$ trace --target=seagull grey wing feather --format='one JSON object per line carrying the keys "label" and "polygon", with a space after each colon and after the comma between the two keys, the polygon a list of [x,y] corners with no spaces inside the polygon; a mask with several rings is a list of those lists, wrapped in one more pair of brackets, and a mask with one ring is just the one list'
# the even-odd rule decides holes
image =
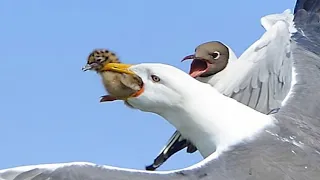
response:
{"label": "seagull grey wing feather", "polygon": [[[272,19],[272,14],[261,19],[267,30],[259,40],[258,40],[243,53],[239,58],[239,59],[233,62],[226,68],[226,72],[224,75],[214,86],[218,91],[256,110],[266,114],[272,110],[281,107],[281,103],[285,98],[291,87],[292,69],[292,58],[290,44],[291,33],[290,32],[290,24],[287,22],[290,15],[286,11],[282,14],[284,18],[274,22],[268,19]],[[268,25],[267,21],[271,21]]]}
{"label": "seagull grey wing feather", "polygon": [[62,180],[66,179],[71,180],[104,180],[108,179],[117,180],[122,180],[126,179],[135,180],[151,179],[155,180],[168,179],[174,179],[179,178],[172,173],[154,174],[149,173],[145,171],[138,171],[107,166],[100,166],[95,164],[89,163],[67,163],[65,164],[58,164],[48,165],[40,165],[28,167],[21,167],[4,170],[0,170],[0,179],[3,180]]}
{"label": "seagull grey wing feather", "polygon": [[294,20],[297,31],[292,38],[293,40],[292,45],[296,76],[296,82],[291,91],[288,101],[275,116],[278,119],[286,126],[295,130],[298,135],[307,139],[306,144],[314,149],[313,152],[320,154],[320,90],[319,92],[320,86],[320,0],[313,1],[311,0],[301,0],[297,2],[295,9],[295,18]]}

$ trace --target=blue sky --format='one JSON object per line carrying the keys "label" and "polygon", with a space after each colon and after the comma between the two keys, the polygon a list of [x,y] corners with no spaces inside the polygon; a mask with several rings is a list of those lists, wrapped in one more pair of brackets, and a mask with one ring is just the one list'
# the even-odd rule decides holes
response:
{"label": "blue sky", "polygon": [[[99,103],[99,97],[105,93],[99,78],[94,72],[82,72],[81,68],[86,62],[86,58],[93,48],[108,48],[116,52],[124,63],[159,62],[173,65],[187,72],[190,62],[180,63],[181,58],[193,52],[198,44],[213,40],[219,40],[230,46],[238,56],[256,40],[261,36],[264,31],[260,24],[260,18],[264,15],[283,12],[286,8],[293,9],[295,0],[269,0],[261,1],[253,0],[231,1],[204,0],[200,1],[175,1],[119,0],[115,1],[97,0],[88,1],[72,0],[67,1],[19,0],[1,0],[0,5],[0,63],[0,135],[1,139],[0,152],[0,169],[24,165],[78,161],[82,161],[128,168],[143,169],[145,165],[150,164],[175,129],[166,121],[157,115],[130,109],[124,106],[122,102]],[[198,162],[202,159],[199,153],[189,154],[182,151],[166,162],[160,170],[183,168]]]}

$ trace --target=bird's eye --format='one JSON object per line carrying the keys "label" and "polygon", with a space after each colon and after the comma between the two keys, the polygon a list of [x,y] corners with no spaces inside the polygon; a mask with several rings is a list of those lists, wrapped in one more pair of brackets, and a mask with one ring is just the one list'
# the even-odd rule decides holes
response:
{"label": "bird's eye", "polygon": [[101,62],[105,60],[104,59],[103,57],[97,57],[96,60],[97,62]]}
{"label": "bird's eye", "polygon": [[213,59],[219,59],[220,55],[220,52],[216,51],[215,52],[210,54],[210,57],[211,55]]}
{"label": "bird's eye", "polygon": [[160,80],[160,78],[159,77],[155,75],[151,75],[152,80],[155,82],[159,82]]}

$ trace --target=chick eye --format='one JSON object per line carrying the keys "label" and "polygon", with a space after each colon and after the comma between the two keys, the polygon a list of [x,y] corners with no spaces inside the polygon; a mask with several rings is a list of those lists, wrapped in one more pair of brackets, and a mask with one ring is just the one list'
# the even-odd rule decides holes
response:
{"label": "chick eye", "polygon": [[155,82],[159,82],[160,80],[160,78],[159,77],[155,75],[151,75],[152,80]]}
{"label": "chick eye", "polygon": [[103,62],[104,60],[104,58],[102,57],[97,57],[96,60],[98,62]]}
{"label": "chick eye", "polygon": [[213,59],[219,59],[220,55],[220,52],[216,51],[215,52],[210,54],[210,57],[211,55]]}

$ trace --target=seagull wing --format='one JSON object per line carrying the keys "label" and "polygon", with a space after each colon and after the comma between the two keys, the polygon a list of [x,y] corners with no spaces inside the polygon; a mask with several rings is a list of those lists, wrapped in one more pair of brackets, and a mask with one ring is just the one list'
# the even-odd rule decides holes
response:
{"label": "seagull wing", "polygon": [[290,43],[291,35],[290,31],[291,29],[293,16],[287,9],[284,13],[266,16],[261,19],[262,24],[266,29],[266,31],[259,40],[258,40],[252,45],[240,56],[238,60],[232,62],[225,70],[224,76],[214,85],[216,89],[225,95],[234,99],[256,110],[266,114],[272,110],[280,107],[282,102],[290,90],[292,78],[292,55]]}

